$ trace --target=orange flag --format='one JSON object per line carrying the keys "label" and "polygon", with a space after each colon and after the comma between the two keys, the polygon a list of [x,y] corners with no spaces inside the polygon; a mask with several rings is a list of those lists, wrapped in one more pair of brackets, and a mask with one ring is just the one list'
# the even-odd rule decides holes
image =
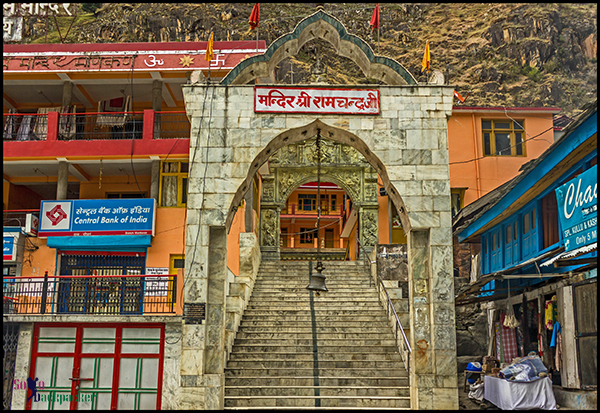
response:
{"label": "orange flag", "polygon": [[255,3],[255,4],[253,8],[249,19],[249,23],[251,27],[251,30],[254,29],[258,28],[259,24],[259,3]]}
{"label": "orange flag", "polygon": [[426,69],[428,74],[430,67],[431,60],[430,56],[430,52],[429,43],[427,39],[425,51],[423,56],[422,67],[421,73],[423,73]]}
{"label": "orange flag", "polygon": [[214,34],[212,31],[208,42],[205,56],[205,60],[209,62],[213,59],[214,54],[213,53],[213,42]]}
{"label": "orange flag", "polygon": [[378,2],[374,10],[370,23],[369,23],[372,27],[371,31],[375,28],[379,28],[379,4]]}

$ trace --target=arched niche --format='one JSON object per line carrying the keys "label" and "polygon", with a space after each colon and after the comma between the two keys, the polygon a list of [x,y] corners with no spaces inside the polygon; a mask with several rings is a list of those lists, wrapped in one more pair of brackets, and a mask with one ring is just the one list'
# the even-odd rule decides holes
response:
{"label": "arched niche", "polygon": [[221,82],[222,85],[240,85],[247,84],[259,78],[270,78],[274,84],[274,68],[285,58],[296,55],[302,46],[313,39],[323,39],[332,45],[338,55],[348,58],[357,64],[366,77],[375,79],[389,85],[417,85],[415,78],[399,63],[393,59],[376,55],[368,44],[360,38],[348,33],[345,27],[338,19],[320,10],[300,21],[292,32],[282,36],[273,42],[263,54],[256,55],[240,62]]}

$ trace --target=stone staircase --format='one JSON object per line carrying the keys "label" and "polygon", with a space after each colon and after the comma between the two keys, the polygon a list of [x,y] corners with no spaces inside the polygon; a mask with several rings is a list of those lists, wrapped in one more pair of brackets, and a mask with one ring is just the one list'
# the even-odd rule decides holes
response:
{"label": "stone staircase", "polygon": [[408,375],[397,349],[392,331],[384,309],[380,304],[374,284],[362,262],[324,262],[327,291],[317,294],[306,289],[309,282],[309,261],[262,261],[251,297],[245,310],[225,371],[225,409],[410,409]]}

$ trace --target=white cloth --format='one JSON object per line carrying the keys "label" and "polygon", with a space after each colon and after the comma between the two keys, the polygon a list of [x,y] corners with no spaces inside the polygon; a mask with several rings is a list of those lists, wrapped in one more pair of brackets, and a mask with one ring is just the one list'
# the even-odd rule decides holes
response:
{"label": "white cloth", "polygon": [[552,387],[552,381],[547,377],[528,382],[514,382],[499,378],[485,375],[484,378],[484,398],[503,410],[529,410],[534,409],[553,410],[557,409]]}

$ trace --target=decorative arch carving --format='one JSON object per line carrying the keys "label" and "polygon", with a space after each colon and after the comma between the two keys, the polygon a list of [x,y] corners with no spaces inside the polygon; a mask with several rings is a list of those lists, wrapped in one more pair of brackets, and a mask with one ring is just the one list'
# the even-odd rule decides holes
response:
{"label": "decorative arch carving", "polygon": [[[279,192],[280,196],[277,200],[281,207],[285,206],[285,202],[293,191],[301,185],[309,182],[313,182],[317,180],[317,175],[316,170],[312,171],[295,172],[290,174],[293,179],[288,181],[279,179]],[[360,204],[361,197],[358,189],[347,185],[348,182],[341,179],[333,173],[321,173],[321,182],[331,182],[337,185],[347,193],[355,204]],[[355,174],[360,181],[360,171],[347,171],[350,173]]]}
{"label": "decorative arch carving", "polygon": [[363,40],[355,35],[349,34],[344,26],[338,19],[320,10],[299,22],[294,31],[282,36],[273,42],[263,54],[253,56],[239,63],[234,69],[229,72],[220,83],[224,85],[235,85],[246,84],[258,78],[269,77],[274,84],[274,68],[284,59],[291,56],[295,56],[303,45],[313,39],[322,39],[330,43],[339,55],[350,59],[356,63],[368,78],[376,79],[388,85],[417,85],[415,78],[399,63],[393,59],[381,56],[375,55],[371,47]]}

